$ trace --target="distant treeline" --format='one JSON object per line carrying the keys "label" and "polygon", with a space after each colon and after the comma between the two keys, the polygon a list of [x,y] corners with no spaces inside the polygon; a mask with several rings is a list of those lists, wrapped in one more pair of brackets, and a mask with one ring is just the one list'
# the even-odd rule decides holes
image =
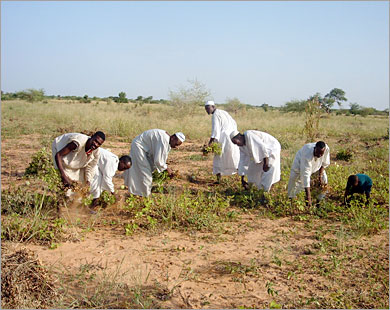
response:
{"label": "distant treeline", "polygon": [[13,92],[5,92],[1,91],[1,100],[25,100],[29,102],[37,102],[52,99],[72,101],[84,103],[90,103],[93,101],[116,102],[119,103],[139,103],[141,104],[146,103],[155,104],[168,103],[168,101],[164,99],[153,99],[153,96],[144,97],[140,96],[134,99],[130,99],[126,98],[126,93],[121,92],[116,96],[102,97],[104,98],[93,96],[95,97],[89,97],[88,95],[80,96],[72,96],[50,95],[46,95],[44,89],[28,89],[23,91]]}
{"label": "distant treeline", "polygon": [[[349,103],[349,109],[342,108],[342,103],[347,101],[344,91],[335,87],[328,93],[323,98],[319,92],[304,100],[290,100],[280,107],[275,107],[264,103],[261,105],[251,105],[243,103],[237,98],[227,98],[225,103],[215,103],[231,113],[237,113],[241,111],[253,109],[262,109],[265,111],[277,110],[285,113],[305,113],[310,105],[315,102],[319,109],[327,113],[334,113],[337,115],[359,115],[363,116],[372,115],[389,115],[389,108],[381,111],[371,107],[363,107],[356,103]],[[44,89],[31,89],[15,92],[5,92],[1,91],[1,100],[25,100],[29,102],[42,102],[47,103],[49,99],[64,100],[74,102],[87,103],[103,101],[109,103],[113,102],[120,103],[134,103],[140,106],[146,103],[151,104],[166,104],[175,105],[181,108],[185,106],[203,105],[209,94],[202,89],[203,85],[199,87],[180,91],[175,93],[171,91],[170,100],[162,99],[153,99],[153,95],[148,97],[139,96],[133,99],[127,98],[125,92],[121,92],[116,96],[102,97],[77,96],[46,95]],[[339,105],[339,109],[333,109],[334,102]]]}

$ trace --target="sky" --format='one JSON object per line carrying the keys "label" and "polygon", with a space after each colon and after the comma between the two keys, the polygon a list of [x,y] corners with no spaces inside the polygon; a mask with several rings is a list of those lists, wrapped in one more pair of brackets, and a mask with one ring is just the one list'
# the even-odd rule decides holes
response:
{"label": "sky", "polygon": [[382,110],[389,107],[389,1],[383,1],[214,1],[163,1],[121,1],[19,2],[1,1],[1,91],[12,92],[32,88],[43,88],[48,95],[85,95],[101,97],[115,96],[123,90],[129,99],[141,96],[168,99],[170,91],[189,86],[189,80],[197,80],[210,90],[212,98],[219,104],[234,97],[247,104],[280,106],[291,100],[305,99],[318,92],[324,95],[334,88],[340,88],[345,91],[348,102],[342,106],[348,109],[350,102]]}

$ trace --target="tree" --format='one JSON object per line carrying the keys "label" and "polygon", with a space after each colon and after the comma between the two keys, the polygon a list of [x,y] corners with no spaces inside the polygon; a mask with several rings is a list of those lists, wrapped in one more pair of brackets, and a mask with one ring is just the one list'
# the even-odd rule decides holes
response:
{"label": "tree", "polygon": [[270,110],[271,107],[267,104],[265,103],[263,104],[259,107],[263,108],[264,111],[267,112],[269,108]]}
{"label": "tree", "polygon": [[321,106],[327,113],[330,113],[331,109],[333,106],[335,102],[337,102],[340,108],[342,104],[342,101],[347,101],[347,98],[345,97],[345,93],[342,89],[334,88],[327,94],[326,94],[324,98],[319,97],[319,101]]}
{"label": "tree", "polygon": [[226,111],[235,113],[235,114],[240,111],[245,109],[247,107],[237,98],[235,97],[231,99],[229,98],[226,99],[226,103],[224,106]]}
{"label": "tree", "polygon": [[285,103],[285,105],[280,109],[284,112],[297,112],[301,113],[305,111],[305,109],[307,102],[306,100],[292,100],[290,101]]}
{"label": "tree", "polygon": [[42,89],[36,90],[38,89],[28,89],[24,91],[22,91],[17,93],[19,98],[22,99],[27,100],[27,101],[32,103],[33,102],[42,101],[44,98],[44,90]]}
{"label": "tree", "polygon": [[355,103],[351,103],[350,106],[350,113],[354,115],[356,115],[360,113],[361,107],[359,104]]}
{"label": "tree", "polygon": [[172,104],[178,107],[193,106],[204,105],[205,101],[210,97],[210,90],[208,90],[204,84],[195,79],[196,80],[188,80],[189,86],[187,87],[180,87],[178,91],[169,91],[169,97]]}
{"label": "tree", "polygon": [[118,97],[116,101],[116,102],[121,103],[128,103],[128,99],[126,97],[126,93],[124,92],[120,92],[118,95]]}
{"label": "tree", "polygon": [[143,100],[144,103],[149,103],[153,100],[153,96],[148,96],[150,97],[145,97]]}

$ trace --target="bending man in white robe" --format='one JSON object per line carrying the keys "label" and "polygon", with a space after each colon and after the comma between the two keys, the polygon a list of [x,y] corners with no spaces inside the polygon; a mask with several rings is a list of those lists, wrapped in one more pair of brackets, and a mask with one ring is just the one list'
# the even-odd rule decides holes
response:
{"label": "bending man in white robe", "polygon": [[182,144],[185,140],[184,134],[180,132],[172,135],[169,135],[166,131],[158,129],[152,129],[144,132],[132,140],[130,155],[132,161],[132,165],[130,169],[126,171],[124,177],[125,181],[125,185],[127,185],[131,194],[146,197],[150,195],[153,181],[152,172],[156,169],[160,173],[166,169],[169,175],[173,174],[172,170],[168,167],[166,163],[169,151],[174,148]]}
{"label": "bending man in white robe", "polygon": [[[311,175],[319,170],[319,181],[320,185],[327,185],[327,176],[325,170],[325,168],[329,166],[330,162],[330,148],[323,141],[319,141],[316,143],[311,143],[305,144],[296,154],[291,169],[288,187],[288,197],[292,199],[305,188],[307,205],[311,207],[312,203],[310,187]],[[324,193],[322,193],[317,197],[318,201],[324,198]]]}
{"label": "bending man in white robe", "polygon": [[240,152],[240,159],[238,168],[238,172],[241,177],[241,181],[244,188],[247,188],[247,184],[244,180],[244,176],[247,175],[249,183],[255,184],[258,189],[262,189],[267,192],[270,190],[272,185],[280,180],[280,158],[281,146],[277,139],[267,133],[255,130],[249,130],[241,134],[237,131],[231,133],[230,137],[233,143],[239,146]]}
{"label": "bending man in white robe", "polygon": [[117,171],[124,171],[131,168],[131,159],[129,156],[125,155],[119,158],[114,154],[106,149],[100,148],[99,159],[96,168],[94,177],[92,182],[90,191],[93,197],[92,207],[96,206],[98,202],[98,199],[104,190],[109,191],[113,196],[115,192],[114,185],[112,179]]}
{"label": "bending man in white robe", "polygon": [[92,181],[99,156],[99,147],[105,142],[105,136],[103,132],[99,131],[90,137],[86,135],[78,133],[67,133],[55,138],[52,144],[52,155],[55,168],[59,170],[64,187],[70,187],[74,180],[89,185]]}
{"label": "bending man in white robe", "polygon": [[220,183],[221,175],[232,175],[238,172],[237,171],[240,155],[239,149],[230,139],[230,133],[237,130],[237,125],[235,121],[228,112],[216,108],[213,101],[207,101],[205,104],[205,109],[208,114],[212,114],[212,127],[211,136],[208,145],[212,144],[213,142],[217,142],[221,144],[222,154],[220,155],[215,154],[213,162],[213,172],[217,177],[217,183]]}

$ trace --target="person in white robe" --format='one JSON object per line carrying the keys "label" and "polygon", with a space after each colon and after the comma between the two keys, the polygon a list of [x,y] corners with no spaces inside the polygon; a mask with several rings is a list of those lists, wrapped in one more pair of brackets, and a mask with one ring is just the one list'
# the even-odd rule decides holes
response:
{"label": "person in white robe", "polygon": [[105,142],[105,134],[99,130],[90,137],[86,135],[78,133],[67,133],[55,138],[52,144],[52,156],[55,168],[59,170],[64,187],[70,187],[74,181],[80,182],[88,185],[92,182],[99,157],[99,147]]}
{"label": "person in white robe", "polygon": [[180,132],[170,135],[164,130],[158,129],[150,129],[135,137],[131,144],[130,156],[132,161],[132,166],[124,174],[125,184],[128,188],[131,194],[146,197],[150,195],[153,181],[152,173],[155,169],[160,173],[166,169],[169,175],[173,175],[172,170],[167,165],[166,161],[171,148],[175,148],[183,143],[186,140],[184,134]]}
{"label": "person in white robe", "polygon": [[237,130],[237,125],[235,121],[228,112],[216,108],[214,101],[207,101],[205,104],[205,109],[207,113],[212,115],[212,125],[211,136],[208,145],[210,145],[214,142],[220,143],[222,150],[222,154],[220,155],[215,154],[213,161],[213,174],[217,176],[217,184],[220,183],[221,175],[232,175],[237,173],[240,153],[239,149],[230,139],[230,133]]}
{"label": "person in white robe", "polygon": [[280,180],[280,158],[281,146],[277,139],[267,133],[255,130],[248,130],[241,134],[237,131],[235,131],[230,134],[230,138],[234,144],[238,145],[240,150],[240,159],[238,168],[238,172],[241,177],[241,181],[244,188],[247,188],[247,184],[244,179],[244,176],[247,175],[248,183],[254,184],[258,189],[262,189],[267,192],[270,191],[272,184],[274,184]]}
{"label": "person in white robe", "polygon": [[[288,197],[292,199],[305,188],[306,196],[306,202],[309,207],[312,207],[312,202],[310,186],[311,176],[314,173],[318,172],[320,186],[323,186],[327,184],[327,175],[324,169],[330,165],[330,150],[327,144],[321,140],[316,143],[311,143],[305,144],[296,154],[291,169],[288,187]],[[317,198],[317,202],[321,200],[325,197],[325,193],[322,191]]]}
{"label": "person in white robe", "polygon": [[124,171],[131,168],[131,159],[129,156],[125,155],[118,158],[118,156],[107,150],[103,148],[100,148],[99,160],[95,169],[95,173],[90,189],[93,199],[92,203],[92,207],[96,206],[99,198],[104,190],[110,192],[113,196],[115,193],[114,185],[112,179],[115,175],[117,171]]}

